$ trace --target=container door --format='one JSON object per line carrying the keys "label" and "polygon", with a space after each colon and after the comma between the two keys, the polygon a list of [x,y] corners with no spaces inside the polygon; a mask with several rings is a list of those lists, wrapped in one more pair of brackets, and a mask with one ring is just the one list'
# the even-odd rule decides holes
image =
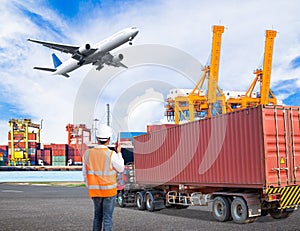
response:
{"label": "container door", "polygon": [[300,182],[300,107],[267,107],[263,109],[263,112],[265,148],[266,178],[266,182],[268,186],[285,186],[299,184]]}

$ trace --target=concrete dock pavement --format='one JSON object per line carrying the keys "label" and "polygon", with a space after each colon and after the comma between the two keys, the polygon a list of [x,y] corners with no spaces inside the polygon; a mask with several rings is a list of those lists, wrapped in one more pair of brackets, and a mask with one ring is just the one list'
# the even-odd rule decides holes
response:
{"label": "concrete dock pavement", "polygon": [[[88,198],[86,187],[66,186],[59,185],[51,186],[44,185],[12,184],[2,183],[0,186],[0,230],[7,231],[20,230],[92,230],[93,212],[93,207],[92,200]],[[137,210],[136,207],[130,206],[123,208],[116,206],[114,214],[114,230],[141,230],[145,231],[152,230],[245,230],[300,230],[300,211],[295,211],[288,219],[279,220],[275,220],[268,216],[258,218],[256,222],[244,225],[239,225],[232,222],[218,222],[213,219],[208,207],[191,207],[187,209],[166,209],[154,212],[142,211]]]}
{"label": "concrete dock pavement", "polygon": [[87,190],[83,187],[50,186],[40,184],[38,185],[32,185],[0,184],[0,230],[91,230],[92,218],[93,213],[91,200],[87,197]]}

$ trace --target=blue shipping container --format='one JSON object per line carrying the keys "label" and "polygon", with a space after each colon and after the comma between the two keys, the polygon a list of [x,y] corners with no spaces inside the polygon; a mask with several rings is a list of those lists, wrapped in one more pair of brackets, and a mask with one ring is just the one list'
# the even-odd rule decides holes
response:
{"label": "blue shipping container", "polygon": [[118,138],[123,139],[131,139],[132,141],[133,137],[139,136],[147,133],[145,132],[120,132],[120,137]]}

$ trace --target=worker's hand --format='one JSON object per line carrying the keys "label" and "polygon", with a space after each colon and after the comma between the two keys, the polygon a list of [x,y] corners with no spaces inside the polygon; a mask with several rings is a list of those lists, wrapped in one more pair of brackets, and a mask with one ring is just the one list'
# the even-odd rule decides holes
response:
{"label": "worker's hand", "polygon": [[115,148],[115,149],[117,153],[121,153],[121,144],[120,146],[119,142],[117,142]]}

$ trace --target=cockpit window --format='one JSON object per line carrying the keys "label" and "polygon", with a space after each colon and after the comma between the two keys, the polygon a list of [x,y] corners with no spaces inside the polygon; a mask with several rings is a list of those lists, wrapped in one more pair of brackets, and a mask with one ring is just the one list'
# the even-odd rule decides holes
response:
{"label": "cockpit window", "polygon": [[137,27],[131,27],[131,29],[137,29]]}

